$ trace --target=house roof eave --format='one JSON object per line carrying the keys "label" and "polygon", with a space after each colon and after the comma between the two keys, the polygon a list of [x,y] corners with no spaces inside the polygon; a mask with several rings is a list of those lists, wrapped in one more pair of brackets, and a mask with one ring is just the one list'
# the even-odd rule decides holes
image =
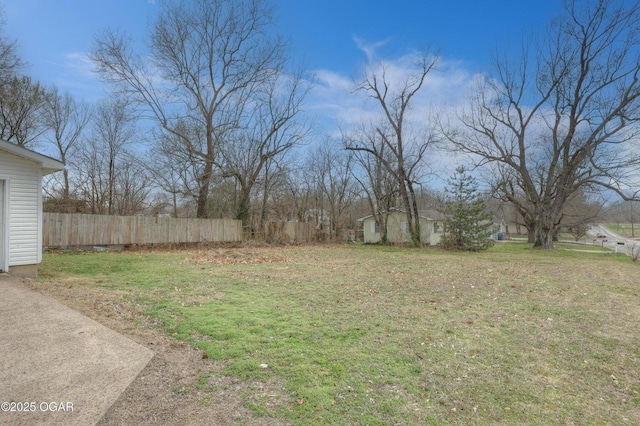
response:
{"label": "house roof eave", "polygon": [[0,150],[39,164],[44,176],[64,169],[64,163],[47,156],[17,145],[0,139]]}

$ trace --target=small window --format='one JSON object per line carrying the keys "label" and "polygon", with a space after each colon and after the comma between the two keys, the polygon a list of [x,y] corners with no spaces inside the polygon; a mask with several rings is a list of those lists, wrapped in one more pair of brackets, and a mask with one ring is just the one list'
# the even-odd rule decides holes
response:
{"label": "small window", "polygon": [[401,229],[403,233],[407,234],[409,233],[409,229],[408,222],[401,222]]}
{"label": "small window", "polygon": [[440,233],[440,224],[438,222],[434,222],[433,225],[433,233]]}
{"label": "small window", "polygon": [[376,221],[372,222],[371,221],[371,226],[370,228],[371,232],[376,234],[379,233],[380,233],[379,223]]}

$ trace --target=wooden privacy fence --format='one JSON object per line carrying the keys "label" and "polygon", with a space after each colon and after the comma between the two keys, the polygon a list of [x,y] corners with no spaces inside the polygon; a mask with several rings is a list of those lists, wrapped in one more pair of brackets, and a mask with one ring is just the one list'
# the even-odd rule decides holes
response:
{"label": "wooden privacy fence", "polygon": [[98,245],[156,244],[171,243],[242,242],[242,225],[241,221],[229,219],[212,219],[174,218],[143,216],[114,216],[79,214],[44,213],[43,240],[44,246],[59,247]]}

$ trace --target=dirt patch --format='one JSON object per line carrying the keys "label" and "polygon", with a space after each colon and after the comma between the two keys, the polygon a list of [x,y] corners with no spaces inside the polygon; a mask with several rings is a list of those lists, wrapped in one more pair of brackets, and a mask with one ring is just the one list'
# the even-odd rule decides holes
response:
{"label": "dirt patch", "polygon": [[104,415],[98,425],[223,425],[276,425],[287,424],[283,420],[266,417],[255,418],[245,405],[257,399],[267,397],[279,400],[286,399],[285,387],[277,383],[245,383],[235,378],[217,374],[224,368],[224,364],[204,357],[202,352],[181,341],[173,339],[160,332],[150,320],[139,313],[139,307],[133,302],[125,302],[117,292],[100,290],[92,287],[75,286],[72,282],[51,284],[27,279],[28,286],[49,296],[114,330],[153,350],[155,355],[141,373]]}

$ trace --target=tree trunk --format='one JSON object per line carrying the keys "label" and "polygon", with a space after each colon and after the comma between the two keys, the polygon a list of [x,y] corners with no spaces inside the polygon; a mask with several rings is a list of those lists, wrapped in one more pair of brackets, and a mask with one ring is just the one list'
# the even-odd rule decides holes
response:
{"label": "tree trunk", "polygon": [[249,191],[241,190],[240,200],[238,206],[236,210],[236,214],[235,219],[242,221],[242,226],[247,227],[251,225],[250,220],[251,219],[250,214],[250,200]]}
{"label": "tree trunk", "polygon": [[554,236],[556,227],[553,215],[549,213],[552,209],[544,209],[535,225],[535,235],[534,248],[547,249],[554,249]]}
{"label": "tree trunk", "polygon": [[208,212],[207,205],[208,203],[209,189],[212,173],[212,163],[207,162],[204,169],[203,173],[201,177],[200,185],[198,193],[197,202],[197,210],[196,214],[197,218],[208,218]]}
{"label": "tree trunk", "polygon": [[407,184],[411,201],[413,212],[413,218],[414,220],[413,229],[410,227],[412,239],[412,242],[415,247],[421,247],[421,233],[420,218],[415,193],[411,181],[407,179]]}
{"label": "tree trunk", "polygon": [[268,174],[266,169],[265,174],[263,192],[260,215],[259,229],[264,229],[264,225],[266,220],[266,211],[268,199],[268,181],[269,183]]}
{"label": "tree trunk", "polygon": [[113,159],[110,159],[109,164],[108,188],[107,213],[109,215],[113,215],[114,193],[115,168]]}
{"label": "tree trunk", "polygon": [[384,211],[386,212],[379,212],[375,215],[379,226],[380,238],[380,240],[381,244],[385,244],[385,246],[388,242],[387,233],[387,225],[388,211]]}
{"label": "tree trunk", "polygon": [[70,197],[70,190],[69,173],[66,167],[63,171],[64,186],[63,191],[63,199],[67,202]]}
{"label": "tree trunk", "polygon": [[411,237],[412,243],[416,244],[415,243],[415,230],[413,218],[413,210],[412,203],[410,199],[410,195],[407,186],[408,180],[404,171],[400,166],[397,174],[400,194],[402,198],[404,207],[406,214],[407,223]]}
{"label": "tree trunk", "polygon": [[554,233],[552,229],[545,228],[545,229],[541,228],[537,230],[534,244],[533,248],[546,249],[554,249],[553,237]]}
{"label": "tree trunk", "polygon": [[176,218],[178,217],[177,198],[177,196],[176,192],[173,192],[172,195],[172,203],[173,217]]}

